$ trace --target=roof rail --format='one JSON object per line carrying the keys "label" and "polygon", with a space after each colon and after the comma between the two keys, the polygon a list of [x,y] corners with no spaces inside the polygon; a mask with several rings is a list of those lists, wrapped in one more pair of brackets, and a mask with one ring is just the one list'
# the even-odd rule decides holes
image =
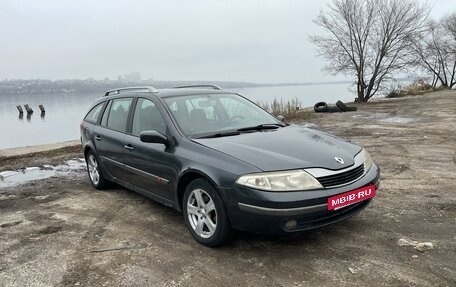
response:
{"label": "roof rail", "polygon": [[212,84],[200,84],[196,85],[187,85],[172,87],[175,88],[211,88],[215,90],[222,90],[222,88],[220,86]]}
{"label": "roof rail", "polygon": [[146,90],[149,92],[153,93],[157,93],[158,91],[157,89],[151,86],[138,86],[134,87],[130,87],[120,88],[109,90],[106,92],[104,96],[109,96],[109,95],[114,93],[119,94],[124,91],[129,91],[142,90]]}

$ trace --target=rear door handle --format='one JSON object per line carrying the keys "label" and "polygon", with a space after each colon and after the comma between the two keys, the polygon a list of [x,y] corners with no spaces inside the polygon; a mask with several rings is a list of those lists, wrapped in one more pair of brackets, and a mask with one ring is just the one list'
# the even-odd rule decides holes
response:
{"label": "rear door handle", "polygon": [[134,150],[134,147],[130,144],[126,145],[124,145],[124,148],[128,150]]}
{"label": "rear door handle", "polygon": [[95,136],[95,140],[100,141],[101,139],[101,137],[99,136]]}

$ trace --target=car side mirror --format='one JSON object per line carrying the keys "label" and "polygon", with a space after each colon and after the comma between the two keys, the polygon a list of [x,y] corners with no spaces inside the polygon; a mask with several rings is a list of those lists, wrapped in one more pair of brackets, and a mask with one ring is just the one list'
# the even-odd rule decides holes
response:
{"label": "car side mirror", "polygon": [[140,139],[142,142],[149,143],[157,143],[164,144],[168,147],[169,143],[168,137],[157,131],[152,130],[150,131],[144,131],[140,133]]}
{"label": "car side mirror", "polygon": [[282,121],[286,118],[284,116],[280,115],[276,116],[276,118],[280,121]]}

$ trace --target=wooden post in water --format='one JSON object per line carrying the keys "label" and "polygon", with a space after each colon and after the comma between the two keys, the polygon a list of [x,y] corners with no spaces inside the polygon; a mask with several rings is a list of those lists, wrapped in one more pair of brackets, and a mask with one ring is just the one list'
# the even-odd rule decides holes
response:
{"label": "wooden post in water", "polygon": [[29,106],[28,104],[25,104],[24,107],[26,110],[27,114],[32,114],[33,112],[33,111]]}
{"label": "wooden post in water", "polygon": [[44,106],[40,104],[39,107],[39,108],[41,111],[40,117],[43,119],[45,118],[45,111]]}
{"label": "wooden post in water", "polygon": [[39,107],[40,111],[41,109],[41,113],[40,115],[41,119],[44,119],[45,117],[46,112],[45,111],[44,106],[40,104]]}
{"label": "wooden post in water", "polygon": [[23,114],[23,110],[21,105],[19,105],[18,104],[17,109],[19,112],[19,114]]}

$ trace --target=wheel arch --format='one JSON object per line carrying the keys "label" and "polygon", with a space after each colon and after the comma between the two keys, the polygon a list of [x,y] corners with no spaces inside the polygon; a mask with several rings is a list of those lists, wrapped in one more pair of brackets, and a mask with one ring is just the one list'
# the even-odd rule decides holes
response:
{"label": "wheel arch", "polygon": [[209,176],[205,173],[199,170],[197,170],[191,169],[186,171],[179,177],[177,181],[176,192],[176,209],[181,212],[182,212],[182,201],[184,196],[185,190],[186,187],[193,181],[200,178],[207,180],[215,189],[219,194],[221,197],[222,195],[217,187],[217,185],[215,181]]}
{"label": "wheel arch", "polygon": [[106,170],[103,164],[100,159],[100,157],[97,151],[93,145],[93,144],[89,142],[89,143],[86,144],[83,149],[84,155],[84,159],[86,159],[87,155],[90,151],[94,154],[100,166],[100,171],[104,177],[110,181],[112,181],[114,180],[108,170]]}
{"label": "wheel arch", "polygon": [[87,154],[91,149],[92,151],[92,148],[88,145],[87,144],[84,148],[84,158],[86,158]]}
{"label": "wheel arch", "polygon": [[84,155],[84,159],[86,157],[88,152],[90,151],[94,152],[96,157],[98,158],[97,150],[96,149],[92,142],[90,142],[90,141],[86,143],[83,148]]}

